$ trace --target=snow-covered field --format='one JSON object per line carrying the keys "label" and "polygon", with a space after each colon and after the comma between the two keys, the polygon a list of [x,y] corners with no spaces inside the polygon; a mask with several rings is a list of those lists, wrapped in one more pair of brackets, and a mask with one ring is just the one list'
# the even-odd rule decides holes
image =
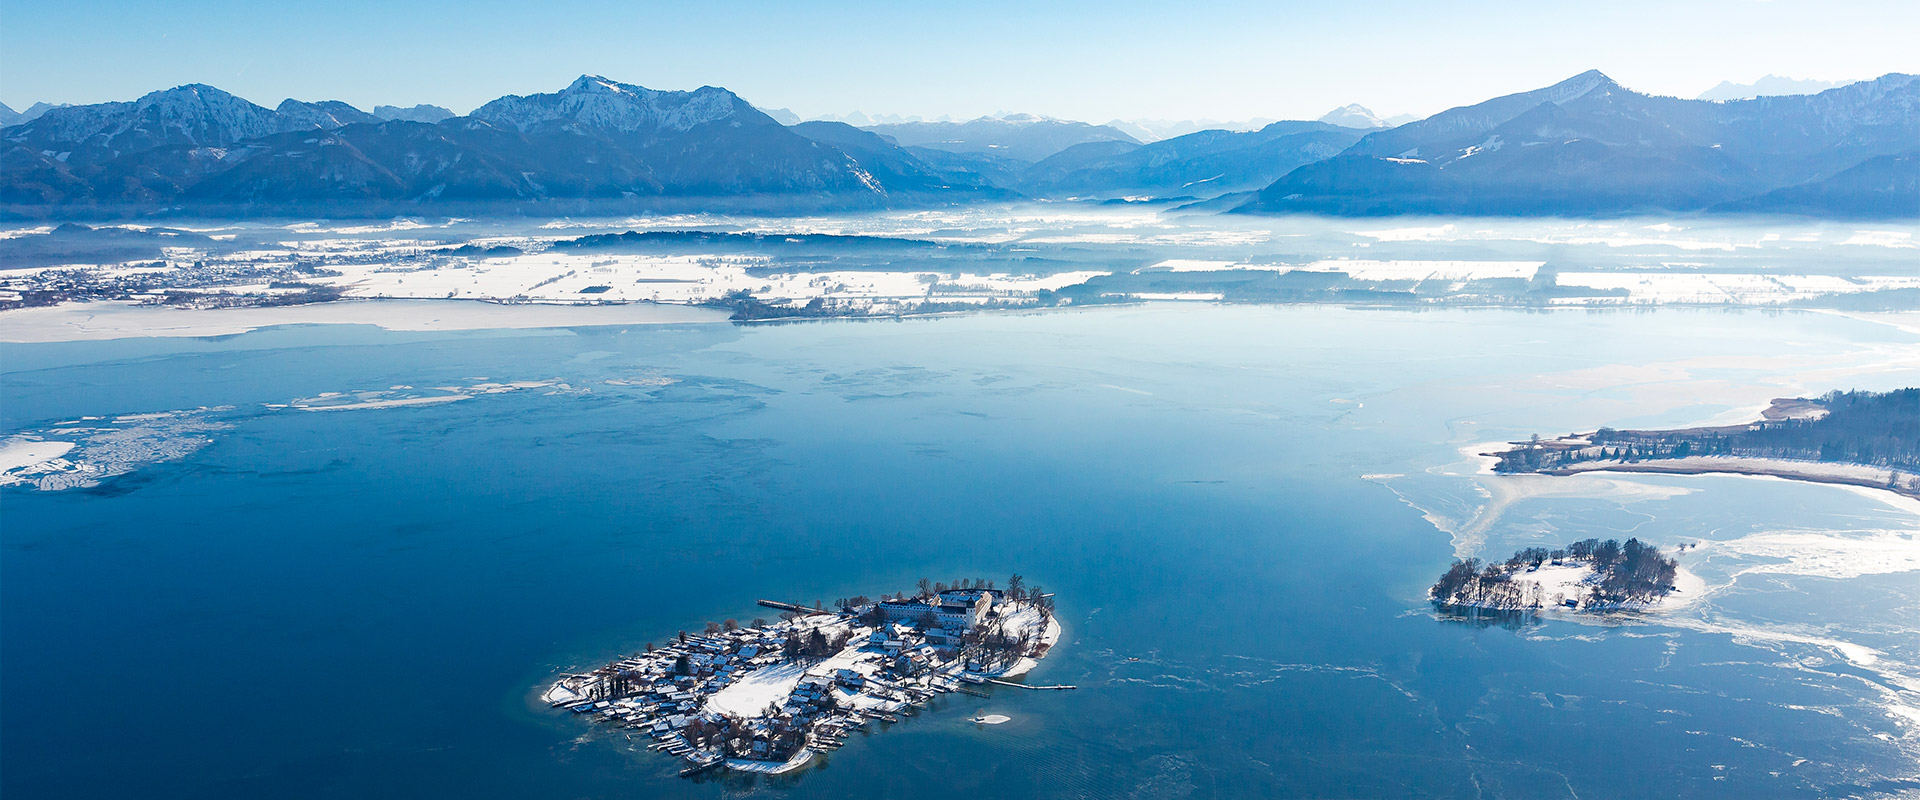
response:
{"label": "snow-covered field", "polygon": [[1522,571],[1515,573],[1512,578],[1513,582],[1523,584],[1537,584],[1542,588],[1544,598],[1549,607],[1561,606],[1568,599],[1577,600],[1587,594],[1588,579],[1595,574],[1588,566],[1581,564],[1557,566],[1546,565],[1533,572]]}
{"label": "snow-covered field", "polygon": [[[1424,283],[1422,302],[1443,302],[1456,290],[1484,302],[1501,302],[1505,291],[1473,287],[1473,281],[1553,279],[1552,304],[1571,306],[1698,304],[1772,306],[1887,290],[1920,289],[1920,278],[1907,263],[1920,228],[1761,220],[1409,220],[1402,227],[1353,229],[1351,221],[1173,213],[1159,208],[1037,203],[788,218],[695,214],[575,220],[214,221],[173,226],[206,237],[127,261],[0,267],[0,304],[30,296],[156,299],[197,306],[255,305],[273,298],[302,302],[337,291],[344,298],[532,304],[560,307],[543,313],[433,307],[356,307],[352,303],[193,310],[189,316],[124,314],[121,307],[92,303],[58,312],[32,308],[0,311],[0,341],[36,342],[138,335],[221,335],[274,324],[349,322],[415,329],[619,324],[688,318],[648,312],[595,310],[622,304],[695,305],[742,292],[776,309],[826,301],[835,315],[890,314],[991,304],[1019,306],[1111,273],[1236,271],[1343,274],[1359,285]],[[761,254],[715,254],[710,247],[647,254],[558,250],[554,244],[577,236],[633,230],[904,237],[944,246],[898,260],[830,249],[800,257]],[[1203,279],[1195,284],[1106,293],[1112,299],[1218,301],[1226,295]],[[47,224],[0,229],[0,247],[19,244],[54,232]],[[146,225],[116,225],[128,233],[152,229]]]}
{"label": "snow-covered field", "polygon": [[1080,271],[1041,275],[951,273],[936,270],[775,272],[756,278],[748,269],[773,267],[771,258],[750,256],[669,256],[546,254],[469,260],[436,269],[404,272],[386,271],[376,266],[342,268],[343,276],[315,281],[344,289],[348,296],[378,298],[521,300],[552,303],[620,302],[648,301],[660,303],[687,304],[716,300],[732,292],[746,291],[763,300],[804,301],[814,299],[916,302],[933,297],[945,301],[1018,297],[1077,284],[1106,272]]}
{"label": "snow-covered field", "polygon": [[450,301],[394,301],[338,302],[268,308],[185,309],[117,301],[65,304],[0,312],[0,342],[23,343],[117,339],[135,337],[203,337],[232,335],[275,325],[326,324],[370,325],[393,331],[441,331],[611,325],[672,324],[725,321],[728,312],[716,309],[643,303],[578,307],[534,304],[504,304]]}
{"label": "snow-covered field", "polygon": [[769,706],[782,704],[809,670],[809,664],[794,662],[765,667],[752,672],[708,698],[705,706],[706,710],[725,715],[748,718],[763,714]]}
{"label": "snow-covered field", "polygon": [[18,482],[13,476],[5,474],[18,469],[41,465],[63,456],[75,446],[72,442],[56,441],[40,441],[22,438],[16,438],[0,443],[0,486]]}
{"label": "snow-covered field", "polygon": [[1595,273],[1583,272],[1559,274],[1558,285],[1608,291],[1627,291],[1626,297],[1608,298],[1556,297],[1556,304],[1591,304],[1596,303],[1777,305],[1833,294],[1850,294],[1883,290],[1920,288],[1920,275],[1889,275],[1848,278],[1821,275],[1636,272]]}

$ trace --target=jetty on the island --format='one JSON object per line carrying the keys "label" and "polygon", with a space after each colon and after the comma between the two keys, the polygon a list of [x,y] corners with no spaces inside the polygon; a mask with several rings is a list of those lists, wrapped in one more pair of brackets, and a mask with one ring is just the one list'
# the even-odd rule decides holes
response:
{"label": "jetty on the island", "polygon": [[988,685],[1037,690],[1071,690],[1071,685],[1029,685],[1006,680],[1031,670],[1058,640],[1061,628],[1053,612],[1053,595],[1028,586],[1017,574],[1001,589],[991,581],[963,579],[949,584],[921,580],[917,592],[840,599],[829,609],[760,598],[756,604],[782,612],[780,621],[709,623],[702,634],[679,633],[671,642],[617,659],[594,670],[561,675],[541,696],[546,703],[601,724],[652,740],[647,749],[674,755],[689,763],[680,773],[689,777],[717,769],[774,774],[804,767],[815,753],[843,747],[852,733],[902,722],[948,692],[989,699]]}
{"label": "jetty on the island", "polygon": [[989,679],[987,682],[999,685],[1032,690],[1072,690],[1078,687],[1071,685],[1060,685],[1044,686],[1023,684],[997,679]]}

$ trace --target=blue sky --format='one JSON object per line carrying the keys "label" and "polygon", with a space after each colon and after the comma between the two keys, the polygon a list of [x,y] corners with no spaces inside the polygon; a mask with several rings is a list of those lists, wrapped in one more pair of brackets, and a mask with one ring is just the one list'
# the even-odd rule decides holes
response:
{"label": "blue sky", "polygon": [[1545,84],[1596,67],[1634,90],[1691,97],[1724,79],[1748,82],[1766,73],[1836,81],[1920,70],[1920,1],[1822,2],[1739,0],[1708,2],[1170,2],[784,3],[723,0],[681,3],[475,0],[288,2],[277,0],[0,0],[0,100],[19,109],[35,101],[84,102],[130,99],[151,90],[192,82],[209,83],[268,106],[286,97],[345,100],[356,105],[434,103],[464,112],[498,95],[556,90],[583,72],[667,90],[723,85],[759,105],[810,114],[851,112],[966,116],[1021,111],[1078,119],[1314,117],[1337,105],[1358,101],[1382,114],[1427,113]]}

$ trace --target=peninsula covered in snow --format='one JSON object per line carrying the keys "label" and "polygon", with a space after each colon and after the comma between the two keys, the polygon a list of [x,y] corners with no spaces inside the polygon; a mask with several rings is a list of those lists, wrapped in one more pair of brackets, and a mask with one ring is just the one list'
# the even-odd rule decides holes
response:
{"label": "peninsula covered in snow", "polygon": [[[806,765],[815,753],[840,747],[851,732],[872,725],[897,723],[942,693],[955,692],[984,696],[986,684],[1039,688],[1005,681],[1031,670],[1059,638],[1061,628],[1053,613],[1053,596],[1013,575],[1001,589],[991,581],[963,579],[950,585],[921,580],[917,591],[876,599],[853,597],[835,602],[831,611],[762,599],[760,605],[783,610],[780,621],[708,623],[703,634],[681,632],[663,648],[653,645],[588,672],[562,676],[543,692],[542,701],[599,723],[652,738],[649,748],[688,760],[687,775],[722,767],[746,772],[785,773]],[[978,718],[983,723],[1005,721],[998,716]]]}
{"label": "peninsula covered in snow", "polygon": [[1882,489],[1919,498],[1920,494],[1920,387],[1884,392],[1834,391],[1816,398],[1776,398],[1761,414],[1761,419],[1740,424],[1665,430],[1617,430],[1603,427],[1595,432],[1512,443],[1512,449],[1484,454],[1498,459],[1493,470],[1504,474],[1527,473],[1566,475],[1594,471],[1700,474],[1717,473],[1753,475]]}

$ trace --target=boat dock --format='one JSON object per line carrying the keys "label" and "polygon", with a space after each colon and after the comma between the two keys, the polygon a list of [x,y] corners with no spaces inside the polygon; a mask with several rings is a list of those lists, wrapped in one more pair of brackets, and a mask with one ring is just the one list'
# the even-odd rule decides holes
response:
{"label": "boat dock", "polygon": [[988,682],[999,685],[1032,690],[1073,690],[1078,687],[1071,685],[1038,686],[1015,683],[998,679],[988,679]]}
{"label": "boat dock", "polygon": [[801,605],[766,599],[760,599],[756,601],[758,605],[769,608],[806,614],[817,613],[827,613],[820,609],[814,608]]}
{"label": "boat dock", "polygon": [[681,770],[679,774],[682,777],[687,777],[701,773],[719,766],[725,762],[725,758],[716,758],[700,763]]}

